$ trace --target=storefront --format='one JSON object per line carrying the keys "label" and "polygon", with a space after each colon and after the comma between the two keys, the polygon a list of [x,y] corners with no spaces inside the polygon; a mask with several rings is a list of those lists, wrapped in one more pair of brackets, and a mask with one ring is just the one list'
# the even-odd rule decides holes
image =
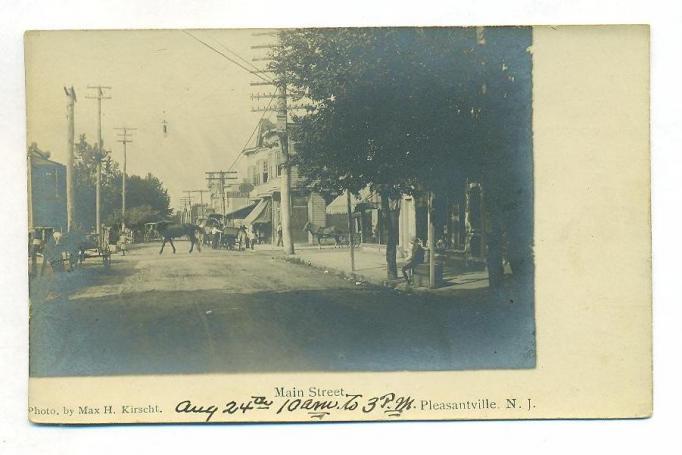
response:
{"label": "storefront", "polygon": [[271,198],[262,198],[243,220],[242,224],[255,232],[258,239],[262,242],[269,243],[272,238],[273,227],[272,208],[272,202]]}
{"label": "storefront", "polygon": [[236,209],[230,211],[225,214],[224,219],[225,225],[231,227],[238,227],[243,224],[244,224],[244,220],[254,209],[257,206],[258,202],[253,202],[246,205]]}

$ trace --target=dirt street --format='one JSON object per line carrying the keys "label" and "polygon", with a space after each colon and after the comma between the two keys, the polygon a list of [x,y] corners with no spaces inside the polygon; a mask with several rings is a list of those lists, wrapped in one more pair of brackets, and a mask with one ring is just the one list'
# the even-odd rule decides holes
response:
{"label": "dirt street", "polygon": [[188,255],[188,242],[177,242],[177,254],[158,254],[159,244],[136,246],[125,257],[115,256],[108,270],[94,260],[80,269],[53,280],[43,279],[32,287],[31,330],[31,375],[46,376],[280,371],[427,370],[527,367],[534,366],[534,327],[529,305],[493,303],[483,292],[466,294],[457,299],[408,294],[345,280],[312,268],[283,261],[279,252],[230,252],[207,249]]}

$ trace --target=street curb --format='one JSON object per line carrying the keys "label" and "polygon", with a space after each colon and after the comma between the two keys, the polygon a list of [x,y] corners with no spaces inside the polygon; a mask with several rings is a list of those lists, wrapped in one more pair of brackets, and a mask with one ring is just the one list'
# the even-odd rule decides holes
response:
{"label": "street curb", "polygon": [[290,263],[309,267],[317,270],[323,273],[333,275],[348,281],[354,281],[357,286],[362,286],[386,289],[399,293],[411,295],[431,295],[435,294],[428,289],[409,287],[401,288],[397,286],[402,283],[401,279],[395,282],[385,280],[379,283],[357,273],[350,273],[336,268],[323,266],[312,263],[312,261],[293,256],[282,256],[274,257],[272,258],[280,260]]}

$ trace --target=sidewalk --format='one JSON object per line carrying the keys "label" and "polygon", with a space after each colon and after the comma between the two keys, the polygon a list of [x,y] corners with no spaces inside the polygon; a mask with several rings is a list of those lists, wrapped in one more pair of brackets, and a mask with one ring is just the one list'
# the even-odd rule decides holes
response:
{"label": "sidewalk", "polygon": [[[295,259],[287,259],[293,262],[303,262],[325,271],[339,273],[349,276],[354,276],[356,280],[374,284],[393,287],[404,290],[406,286],[403,279],[390,283],[387,278],[385,254],[372,249],[367,249],[360,247],[355,250],[355,271],[351,272],[350,253],[348,248],[315,248],[297,249]],[[474,290],[488,287],[487,271],[462,271],[461,267],[445,265],[444,269],[443,286],[437,289],[428,289],[429,292],[446,293],[456,290]],[[398,272],[405,261],[398,259]],[[428,288],[417,288],[425,291]]]}

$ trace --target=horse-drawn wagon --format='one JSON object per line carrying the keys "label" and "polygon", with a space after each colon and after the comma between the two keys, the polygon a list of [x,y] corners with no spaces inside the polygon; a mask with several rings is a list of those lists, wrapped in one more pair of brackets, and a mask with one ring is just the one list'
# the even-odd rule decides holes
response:
{"label": "horse-drawn wagon", "polygon": [[[78,247],[79,253],[81,256],[80,260],[83,261],[88,258],[102,258],[104,266],[109,266],[111,262],[111,257],[112,253],[109,240],[110,230],[109,228],[102,228],[100,233],[94,233],[86,234],[80,241]],[[71,254],[75,254],[74,249]]]}
{"label": "horse-drawn wagon", "polygon": [[[335,226],[330,226],[324,227],[308,222],[303,226],[303,231],[308,232],[316,241],[319,247],[323,246],[321,240],[333,240],[335,247],[349,245],[349,231],[344,231]],[[357,247],[360,243],[360,236],[358,233],[354,233],[353,238],[353,245]]]}
{"label": "horse-drawn wagon", "polygon": [[148,222],[150,223],[145,223],[144,236],[143,238],[144,242],[148,242],[157,241],[161,240],[161,236],[158,230],[158,222]]}

